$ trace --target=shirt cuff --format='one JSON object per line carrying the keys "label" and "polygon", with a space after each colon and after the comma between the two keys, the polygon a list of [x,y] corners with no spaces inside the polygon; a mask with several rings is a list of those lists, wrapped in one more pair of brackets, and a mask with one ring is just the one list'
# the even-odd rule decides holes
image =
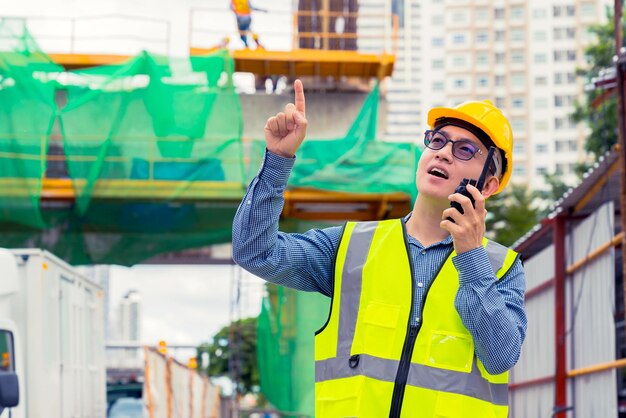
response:
{"label": "shirt cuff", "polygon": [[463,253],[452,258],[452,261],[459,274],[459,285],[465,284],[487,277],[495,276],[485,248],[482,246]]}
{"label": "shirt cuff", "polygon": [[264,160],[259,171],[258,177],[262,179],[271,185],[279,187],[282,186],[286,186],[292,169],[295,162],[295,156],[290,158],[281,156],[273,153],[266,149]]}

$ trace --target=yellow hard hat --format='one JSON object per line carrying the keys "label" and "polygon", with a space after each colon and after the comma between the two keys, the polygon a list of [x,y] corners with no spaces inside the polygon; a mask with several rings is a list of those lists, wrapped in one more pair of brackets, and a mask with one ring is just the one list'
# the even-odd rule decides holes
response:
{"label": "yellow hard hat", "polygon": [[500,180],[499,188],[495,193],[502,191],[509,181],[512,173],[512,161],[513,133],[509,122],[502,112],[488,100],[482,101],[468,101],[458,105],[453,108],[439,107],[431,109],[428,114],[428,123],[432,130],[437,125],[437,121],[443,118],[450,118],[462,120],[480,129],[489,137],[496,147],[503,151],[505,162]]}

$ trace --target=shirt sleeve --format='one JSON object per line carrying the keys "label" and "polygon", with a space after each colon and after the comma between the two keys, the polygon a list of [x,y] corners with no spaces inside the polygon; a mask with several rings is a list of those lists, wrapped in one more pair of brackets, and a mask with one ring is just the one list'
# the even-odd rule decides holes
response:
{"label": "shirt sleeve", "polygon": [[512,368],[518,360],[526,333],[527,319],[524,307],[525,279],[522,263],[518,258],[507,273],[498,281],[490,264],[486,251],[483,246],[454,257],[452,261],[459,273],[459,289],[456,296],[455,305],[463,323],[473,336],[476,354],[490,374],[502,373]]}
{"label": "shirt sleeve", "polygon": [[249,272],[272,283],[300,290],[319,292],[327,296],[332,295],[332,279],[335,254],[341,235],[342,227],[335,227],[320,229],[313,229],[301,234],[279,232],[279,218],[284,205],[284,191],[296,158],[286,158],[266,151],[264,160],[258,174],[252,181],[236,213],[233,223],[233,258],[236,263]]}

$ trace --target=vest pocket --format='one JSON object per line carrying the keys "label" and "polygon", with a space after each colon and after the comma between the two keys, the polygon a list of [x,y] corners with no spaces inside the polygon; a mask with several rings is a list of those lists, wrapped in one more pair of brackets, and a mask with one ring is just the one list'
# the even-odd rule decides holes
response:
{"label": "vest pocket", "polygon": [[[368,353],[374,356],[388,358],[392,355],[394,347],[394,341],[396,341],[396,335],[399,331],[398,323],[400,315],[400,308],[399,306],[373,301],[367,305],[364,313],[363,322],[364,338],[363,343],[363,347],[367,347]],[[403,333],[405,328],[400,327]]]}
{"label": "vest pocket", "polygon": [[470,335],[450,332],[433,330],[430,336],[429,352],[426,361],[427,365],[448,370],[470,373],[472,369],[474,353],[474,345],[473,340]]}

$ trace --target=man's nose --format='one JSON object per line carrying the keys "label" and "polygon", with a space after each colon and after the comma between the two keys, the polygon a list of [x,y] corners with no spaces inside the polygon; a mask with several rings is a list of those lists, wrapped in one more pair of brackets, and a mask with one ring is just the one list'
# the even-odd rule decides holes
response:
{"label": "man's nose", "polygon": [[448,142],[442,148],[438,150],[436,154],[436,158],[438,158],[443,159],[448,161],[452,161],[453,155],[453,144],[452,142]]}

